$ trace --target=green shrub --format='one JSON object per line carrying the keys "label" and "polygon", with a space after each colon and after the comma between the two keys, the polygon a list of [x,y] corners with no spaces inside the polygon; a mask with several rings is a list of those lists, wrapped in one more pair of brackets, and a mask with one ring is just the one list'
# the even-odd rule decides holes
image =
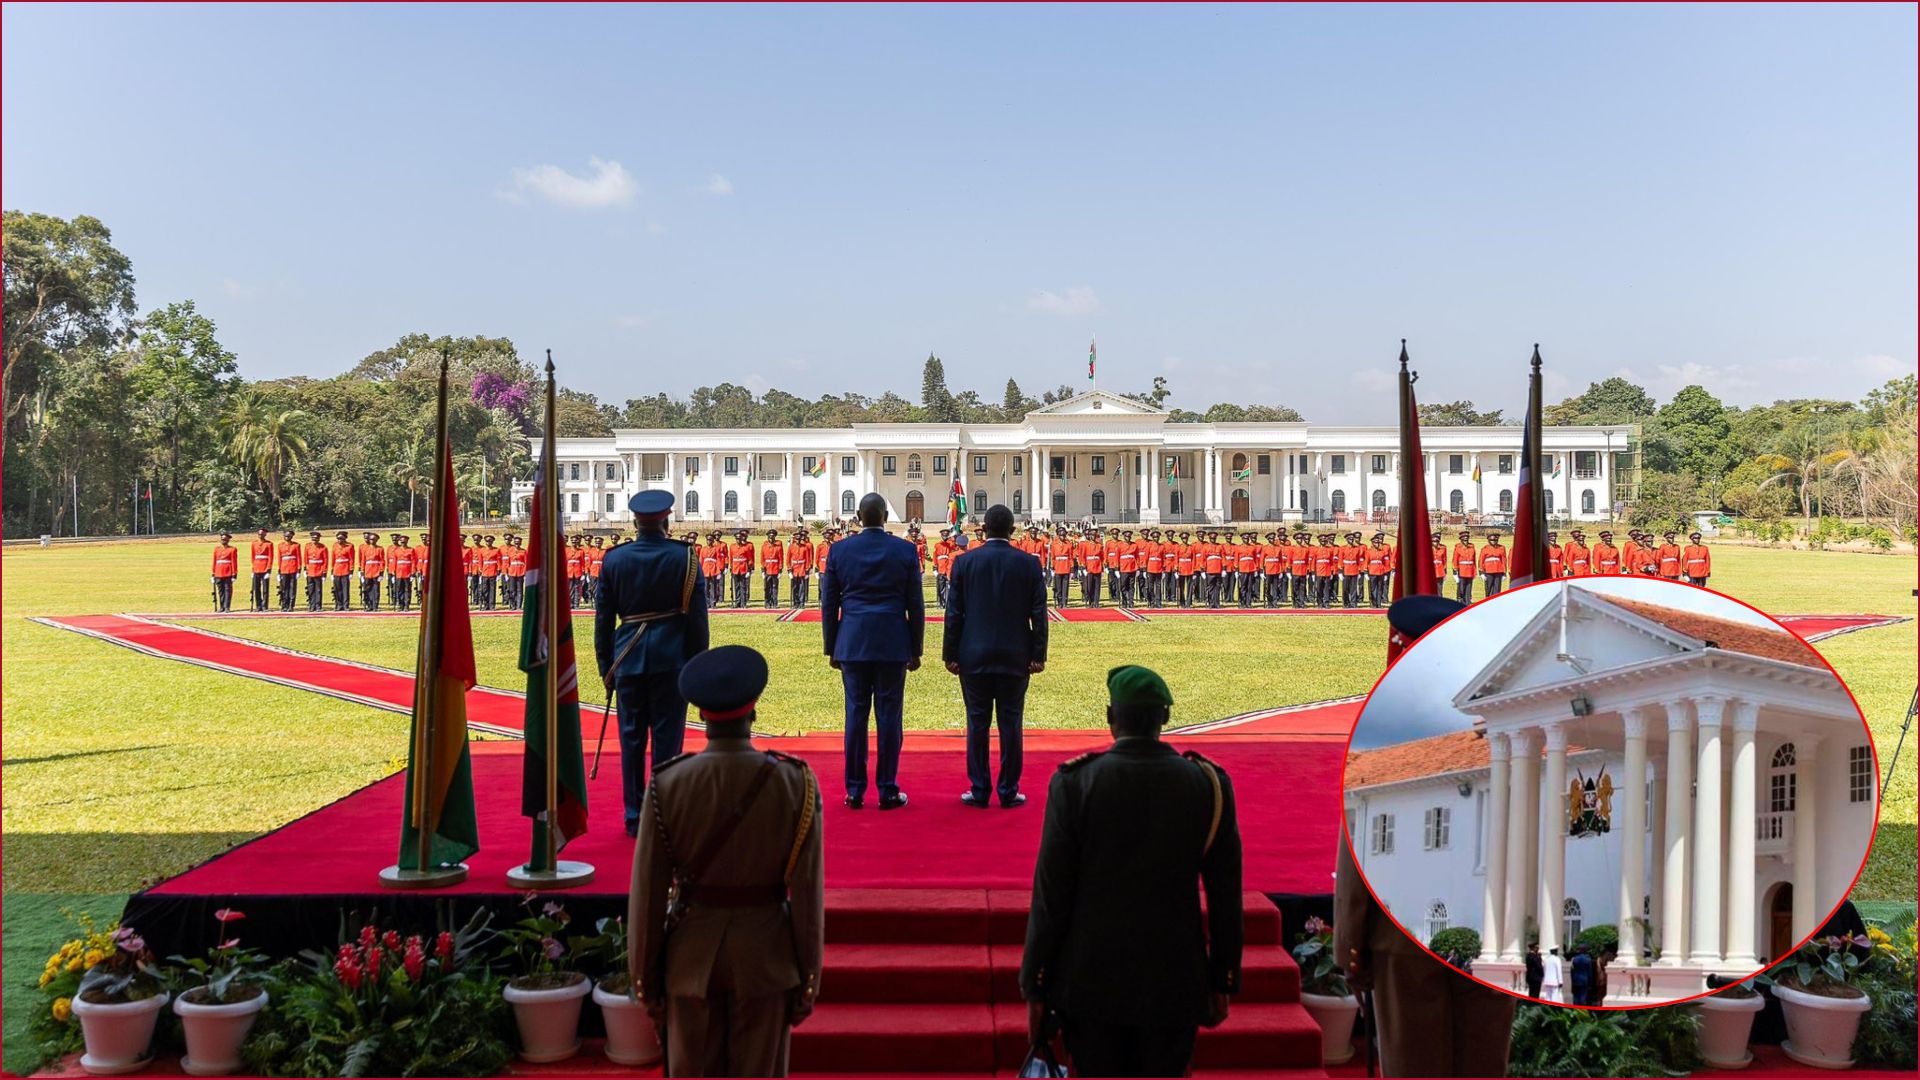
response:
{"label": "green shrub", "polygon": [[1513,1023],[1508,1075],[1538,1077],[1631,1077],[1677,1075],[1690,1071],[1699,1063],[1697,1040],[1698,1021],[1689,1006],[1677,1005],[1627,1011],[1596,1011],[1522,1002]]}
{"label": "green shrub", "polygon": [[1612,924],[1600,924],[1584,928],[1573,942],[1573,947],[1586,946],[1590,955],[1597,957],[1609,948],[1618,949],[1619,936],[1616,926]]}
{"label": "green shrub", "polygon": [[1854,1058],[1890,1069],[1912,1071],[1920,1067],[1920,1001],[1916,997],[1916,981],[1920,976],[1920,962],[1916,961],[1917,940],[1914,913],[1909,911],[1900,918],[1883,923],[1870,923],[1868,934],[1873,943],[1873,954],[1863,966],[1854,983],[1871,997],[1872,1009],[1864,1016],[1852,1050]]}
{"label": "green shrub", "polygon": [[1471,960],[1479,955],[1482,947],[1482,939],[1477,931],[1468,927],[1450,927],[1434,934],[1428,945],[1429,950],[1442,957],[1459,956]]}
{"label": "green shrub", "polygon": [[1871,546],[1881,551],[1890,551],[1895,543],[1893,535],[1886,528],[1876,527],[1868,532],[1865,538]]}

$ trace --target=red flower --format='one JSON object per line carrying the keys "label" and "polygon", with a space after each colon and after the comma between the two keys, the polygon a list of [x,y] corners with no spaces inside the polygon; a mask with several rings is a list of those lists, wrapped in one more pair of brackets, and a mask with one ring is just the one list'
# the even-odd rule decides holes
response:
{"label": "red flower", "polygon": [[358,940],[362,946],[370,947],[374,945],[377,940],[377,932],[375,928],[370,925],[363,927]]}
{"label": "red flower", "polygon": [[385,948],[391,951],[398,952],[401,950],[402,946],[401,938],[397,931],[389,930],[382,937],[381,941]]}
{"label": "red flower", "polygon": [[362,981],[363,972],[357,962],[357,958],[353,946],[349,944],[340,947],[334,970],[343,983],[351,989],[358,989]]}
{"label": "red flower", "polygon": [[230,908],[217,909],[214,915],[215,919],[223,924],[232,921],[240,920],[244,918],[244,913]]}
{"label": "red flower", "polygon": [[438,936],[436,943],[436,956],[440,959],[444,960],[450,957],[454,950],[455,942],[453,933],[448,932],[441,932]]}
{"label": "red flower", "polygon": [[418,980],[423,972],[426,959],[418,937],[409,940],[403,959],[404,968],[410,979]]}
{"label": "red flower", "polygon": [[382,953],[376,949],[368,949],[365,955],[365,972],[368,977],[378,979],[382,965]]}

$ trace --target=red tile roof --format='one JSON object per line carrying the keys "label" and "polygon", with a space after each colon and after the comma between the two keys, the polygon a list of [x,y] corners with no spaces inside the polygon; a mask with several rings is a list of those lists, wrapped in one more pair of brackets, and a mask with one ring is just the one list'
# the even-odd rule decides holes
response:
{"label": "red tile roof", "polygon": [[1375,749],[1350,753],[1346,762],[1344,787],[1348,789],[1370,786],[1488,766],[1490,758],[1487,743],[1474,731],[1460,731]]}
{"label": "red tile roof", "polygon": [[1602,603],[1610,604],[1690,637],[1704,641],[1709,647],[1809,667],[1824,667],[1812,648],[1798,637],[1788,632],[1689,611],[1614,596],[1587,593]]}

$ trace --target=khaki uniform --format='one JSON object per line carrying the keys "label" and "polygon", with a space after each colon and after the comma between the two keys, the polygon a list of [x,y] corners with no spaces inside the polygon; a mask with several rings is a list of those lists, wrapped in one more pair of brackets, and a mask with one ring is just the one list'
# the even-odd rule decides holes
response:
{"label": "khaki uniform", "polygon": [[[643,1002],[666,1009],[666,1064],[669,1076],[786,1076],[792,1002],[804,998],[809,1004],[818,993],[824,941],[823,864],[818,788],[810,767],[797,759],[759,750],[743,739],[712,739],[703,751],[663,762],[655,771],[640,814],[630,904],[630,974]],[[762,767],[771,762],[771,777],[731,834],[678,897],[685,908],[670,936],[664,929],[676,868],[698,858],[709,839],[741,804]]]}
{"label": "khaki uniform", "polygon": [[1467,977],[1421,948],[1378,906],[1355,865],[1344,836],[1338,844],[1333,923],[1335,957],[1349,967],[1356,949],[1371,971],[1382,1077],[1456,1076],[1505,1076],[1517,999]]}

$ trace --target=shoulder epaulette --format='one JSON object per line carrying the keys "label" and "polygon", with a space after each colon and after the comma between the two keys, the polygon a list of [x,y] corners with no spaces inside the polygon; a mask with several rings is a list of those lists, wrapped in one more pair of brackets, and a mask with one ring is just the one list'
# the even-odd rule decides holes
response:
{"label": "shoulder epaulette", "polygon": [[806,766],[807,762],[803,759],[777,750],[768,749],[764,751],[767,757],[785,764],[801,766]]}
{"label": "shoulder epaulette", "polygon": [[1071,771],[1080,767],[1092,760],[1101,756],[1105,751],[1091,751],[1065,761],[1058,766],[1058,770],[1063,772]]}
{"label": "shoulder epaulette", "polygon": [[1226,772],[1224,768],[1215,762],[1196,751],[1189,750],[1183,752],[1182,756],[1192,762],[1210,767],[1222,773]]}
{"label": "shoulder epaulette", "polygon": [[657,762],[653,765],[652,772],[656,776],[675,765],[697,756],[697,752],[686,752],[663,761]]}

